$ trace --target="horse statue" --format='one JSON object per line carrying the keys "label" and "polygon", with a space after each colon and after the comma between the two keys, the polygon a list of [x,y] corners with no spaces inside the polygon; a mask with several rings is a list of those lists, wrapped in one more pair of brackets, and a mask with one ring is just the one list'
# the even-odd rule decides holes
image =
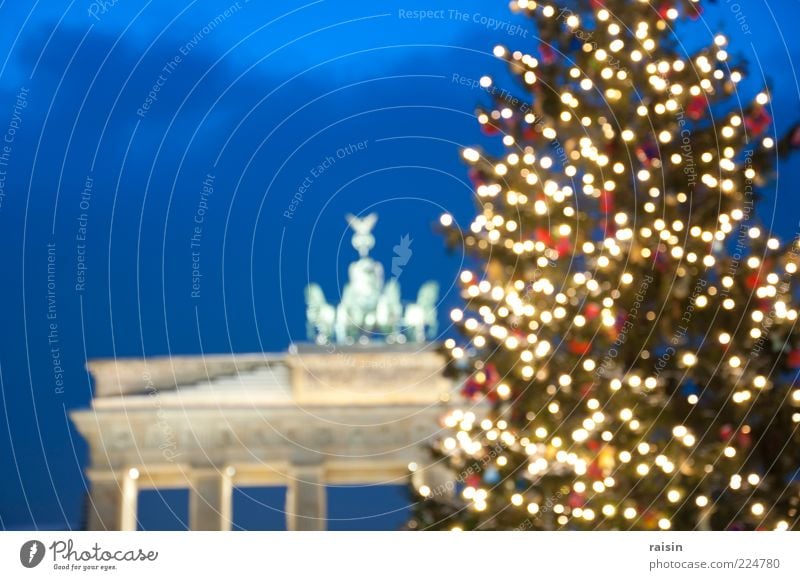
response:
{"label": "horse statue", "polygon": [[433,338],[438,330],[438,326],[436,312],[436,305],[438,300],[439,290],[438,282],[430,281],[421,286],[418,295],[416,302],[408,305],[405,310],[403,321],[404,325],[410,334],[410,340],[417,342],[424,342],[426,338]]}
{"label": "horse statue", "polygon": [[344,343],[373,331],[376,323],[375,313],[383,284],[384,277],[382,265],[368,257],[364,257],[355,262],[351,263],[348,269],[349,281],[343,289],[341,302],[336,311],[335,331],[337,340]]}
{"label": "horse statue", "polygon": [[386,284],[378,300],[375,313],[376,321],[376,325],[379,331],[389,336],[396,334],[403,316],[403,308],[401,302],[401,295],[400,286],[396,278],[392,278]]}
{"label": "horse statue", "polygon": [[334,334],[334,326],[336,318],[336,309],[326,301],[323,291],[318,284],[312,283],[307,286],[305,290],[307,329],[309,339],[324,343],[333,338]]}

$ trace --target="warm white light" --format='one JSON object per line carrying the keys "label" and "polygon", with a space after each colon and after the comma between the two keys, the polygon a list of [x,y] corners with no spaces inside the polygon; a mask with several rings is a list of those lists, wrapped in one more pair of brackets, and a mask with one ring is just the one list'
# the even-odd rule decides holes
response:
{"label": "warm white light", "polygon": [[471,148],[465,148],[462,154],[466,161],[475,162],[480,159],[480,154],[475,149]]}

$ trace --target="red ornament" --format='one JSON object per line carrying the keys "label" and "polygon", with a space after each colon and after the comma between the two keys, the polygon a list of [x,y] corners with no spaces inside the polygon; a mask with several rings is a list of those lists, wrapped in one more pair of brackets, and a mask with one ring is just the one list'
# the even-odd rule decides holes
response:
{"label": "red ornament", "polygon": [[462,395],[466,398],[474,400],[486,397],[488,401],[493,401],[497,399],[497,395],[494,388],[499,381],[500,376],[494,364],[488,363],[485,368],[469,377],[464,383],[461,390]]}
{"label": "red ornament", "polygon": [[760,272],[753,272],[745,278],[745,283],[748,288],[752,290],[753,289],[760,285],[761,281]]}
{"label": "red ornament", "polygon": [[603,190],[600,197],[600,209],[601,213],[606,214],[613,212],[614,208],[614,202],[613,193],[605,190]]}
{"label": "red ornament", "polygon": [[571,240],[567,237],[562,237],[559,241],[555,248],[559,255],[559,256],[563,256],[568,255],[571,251]]}
{"label": "red ornament", "polygon": [[653,160],[659,157],[659,152],[657,144],[652,141],[648,141],[636,148],[635,152],[638,159],[645,167],[650,167]]}
{"label": "red ornament", "polygon": [[686,113],[689,118],[693,120],[698,120],[702,118],[704,114],[707,103],[706,98],[700,94],[692,98],[686,108]]}
{"label": "red ornament", "polygon": [[800,148],[800,122],[789,129],[789,130],[779,143],[779,152],[785,154],[789,152]]}
{"label": "red ornament", "polygon": [[645,167],[649,167],[650,161],[642,147],[637,147],[634,152],[637,158]]}
{"label": "red ornament", "polygon": [[523,130],[523,136],[526,141],[535,141],[538,136],[535,125],[528,124]]}
{"label": "red ornament", "polygon": [[480,486],[481,480],[480,475],[476,474],[469,474],[465,479],[465,483],[470,487],[476,487]]}
{"label": "red ornament", "polygon": [[790,368],[795,369],[800,368],[800,349],[794,349],[787,354],[786,359],[786,365]]}
{"label": "red ornament", "polygon": [[549,247],[552,243],[552,238],[549,229],[541,227],[540,228],[536,228],[535,233],[535,237],[536,241],[540,241],[545,243]]}
{"label": "red ornament", "polygon": [[577,355],[584,355],[588,354],[591,350],[591,342],[587,341],[581,341],[574,339],[569,341],[568,346],[570,352]]}
{"label": "red ornament", "polygon": [[766,108],[758,104],[754,109],[751,115],[748,116],[745,120],[745,125],[750,133],[754,136],[760,136],[767,128],[772,120]]}
{"label": "red ornament", "polygon": [[720,436],[723,441],[729,441],[732,437],[734,433],[733,427],[729,424],[724,424],[720,429]]}
{"label": "red ornament", "polygon": [[593,460],[587,468],[587,474],[591,479],[598,480],[602,479],[604,474],[602,469],[596,460]]}
{"label": "red ornament", "polygon": [[498,134],[501,132],[499,128],[493,124],[488,122],[481,124],[481,129],[483,133],[489,136],[493,136]]}
{"label": "red ornament", "polygon": [[657,525],[658,519],[660,518],[660,514],[655,512],[650,509],[642,514],[642,521],[645,528],[651,529],[655,529]]}
{"label": "red ornament", "polygon": [[569,506],[572,508],[582,507],[585,503],[585,498],[583,495],[576,492],[572,492],[568,499]]}
{"label": "red ornament", "polygon": [[588,320],[592,320],[598,316],[601,310],[600,306],[595,303],[590,303],[586,305],[584,311],[584,315]]}
{"label": "red ornament", "polygon": [[475,377],[471,377],[466,380],[461,390],[461,394],[466,398],[471,400],[477,398],[482,391],[482,384],[473,378]]}
{"label": "red ornament", "polygon": [[555,52],[552,46],[548,43],[542,42],[539,46],[539,50],[542,60],[545,65],[549,65],[556,61],[556,57]]}
{"label": "red ornament", "polygon": [[473,187],[477,189],[479,186],[484,185],[484,181],[480,172],[474,168],[470,168],[468,172],[468,176],[473,185]]}
{"label": "red ornament", "polygon": [[486,378],[486,382],[489,386],[493,387],[499,380],[500,376],[494,364],[491,362],[485,365],[484,371]]}
{"label": "red ornament", "polygon": [[800,124],[793,127],[787,134],[787,142],[791,148],[795,149],[800,148]]}
{"label": "red ornament", "polygon": [[740,430],[737,435],[737,441],[740,447],[744,449],[748,449],[751,445],[752,441],[752,437],[750,432],[745,433],[744,431]]}
{"label": "red ornament", "polygon": [[757,309],[761,311],[766,313],[770,310],[772,306],[771,302],[769,298],[766,297],[756,301],[755,305]]}

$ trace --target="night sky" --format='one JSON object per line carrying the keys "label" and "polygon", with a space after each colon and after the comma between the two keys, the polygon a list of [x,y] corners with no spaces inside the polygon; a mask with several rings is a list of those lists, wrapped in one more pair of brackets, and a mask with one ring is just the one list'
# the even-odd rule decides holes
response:
{"label": "night sky", "polygon": [[[181,354],[284,351],[290,342],[305,340],[303,288],[310,281],[320,282],[330,302],[336,301],[349,264],[355,257],[343,215],[376,211],[380,216],[373,255],[387,266],[401,237],[410,235],[412,254],[400,278],[405,300],[413,299],[421,282],[436,278],[442,287],[441,328],[448,333],[444,314],[460,302],[453,284],[464,256],[447,252],[433,225],[444,210],[468,224],[473,211],[472,190],[459,154],[460,146],[490,143],[478,130],[473,108],[489,99],[475,83],[484,73],[503,79],[506,68],[490,54],[495,43],[532,51],[538,42],[523,18],[510,15],[503,1],[438,2],[430,19],[408,18],[411,10],[434,8],[425,2],[273,2],[214,0],[185,2],[9,0],[0,3],[0,393],[0,529],[63,529],[80,527],[85,490],[86,447],[68,419],[69,410],[89,405],[92,386],[84,366],[88,358]],[[765,81],[771,86],[778,134],[799,120],[797,0],[721,2],[702,19],[678,30],[685,50],[705,44],[720,30],[732,37],[731,50],[750,61],[751,78],[740,86],[748,100]],[[394,529],[406,518],[404,491],[400,487],[338,488],[329,492],[331,529]],[[791,237],[797,222],[800,155],[779,165],[777,186],[766,190],[761,216],[776,233]],[[280,529],[283,489],[236,490],[236,526],[249,529]],[[180,529],[186,525],[186,492],[144,493],[140,501],[141,529]],[[203,218],[200,234],[193,230],[198,216]]]}

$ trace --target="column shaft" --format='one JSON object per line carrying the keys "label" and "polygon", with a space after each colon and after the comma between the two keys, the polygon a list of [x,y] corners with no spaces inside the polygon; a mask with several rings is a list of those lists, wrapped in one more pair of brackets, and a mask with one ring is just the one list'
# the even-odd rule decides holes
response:
{"label": "column shaft", "polygon": [[94,481],[91,485],[90,500],[88,508],[88,529],[94,531],[111,530],[120,530],[121,500],[121,491],[119,483],[113,479],[109,481]]}
{"label": "column shaft", "polygon": [[326,491],[324,479],[324,471],[322,465],[303,466],[293,465],[290,471],[287,484],[286,509],[287,529],[294,531],[314,531],[326,529]]}
{"label": "column shaft", "polygon": [[138,488],[136,479],[128,474],[118,478],[112,472],[98,476],[92,477],[90,497],[90,503],[88,507],[88,529],[100,531],[136,530],[137,524],[137,518]]}
{"label": "column shaft", "polygon": [[120,519],[120,530],[127,531],[137,531],[138,487],[136,479],[126,476],[122,482],[122,495]]}
{"label": "column shaft", "polygon": [[190,526],[191,530],[229,531],[232,526],[232,480],[230,476],[213,470],[205,470],[193,473],[190,491]]}

